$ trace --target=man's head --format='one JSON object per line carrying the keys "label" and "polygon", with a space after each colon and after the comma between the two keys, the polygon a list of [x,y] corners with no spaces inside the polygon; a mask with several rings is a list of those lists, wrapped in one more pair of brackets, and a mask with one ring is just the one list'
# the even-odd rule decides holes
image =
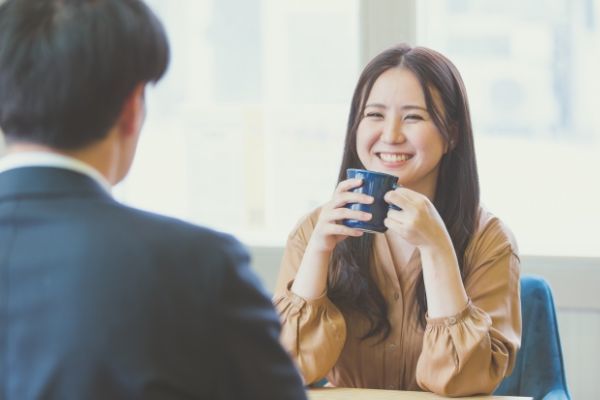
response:
{"label": "man's head", "polygon": [[[29,143],[41,145],[60,151],[76,151],[102,141],[120,121],[127,108],[139,109],[140,98],[143,106],[143,90],[145,83],[159,80],[167,68],[169,55],[168,43],[162,24],[141,0],[7,0],[0,4],[0,127],[4,132],[8,143]],[[140,129],[135,123],[127,122],[135,128]]]}

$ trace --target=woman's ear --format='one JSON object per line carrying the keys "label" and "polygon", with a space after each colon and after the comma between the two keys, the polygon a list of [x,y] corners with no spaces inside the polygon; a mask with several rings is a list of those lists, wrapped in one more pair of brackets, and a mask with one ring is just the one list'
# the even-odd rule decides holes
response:
{"label": "woman's ear", "polygon": [[445,154],[452,151],[456,147],[458,140],[459,135],[458,134],[458,124],[456,123],[452,123],[450,127],[447,141],[446,141],[444,153]]}

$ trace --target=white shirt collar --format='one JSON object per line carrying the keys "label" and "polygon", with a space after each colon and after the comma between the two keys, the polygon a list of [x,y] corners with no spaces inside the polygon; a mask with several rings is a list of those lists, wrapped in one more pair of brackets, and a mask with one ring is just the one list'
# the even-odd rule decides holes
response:
{"label": "white shirt collar", "polygon": [[44,152],[22,152],[16,153],[8,154],[0,158],[0,173],[8,170],[25,167],[49,167],[60,168],[77,172],[86,175],[98,183],[109,193],[111,193],[111,185],[105,177],[93,167],[77,159],[67,156],[54,153]]}

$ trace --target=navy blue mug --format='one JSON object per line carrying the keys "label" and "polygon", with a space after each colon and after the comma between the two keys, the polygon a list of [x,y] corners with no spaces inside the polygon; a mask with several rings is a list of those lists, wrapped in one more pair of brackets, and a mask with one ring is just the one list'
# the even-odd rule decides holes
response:
{"label": "navy blue mug", "polygon": [[389,209],[401,210],[397,207],[389,204],[384,200],[384,195],[397,187],[397,177],[393,175],[361,169],[347,169],[346,174],[348,179],[363,179],[362,185],[352,190],[354,192],[367,194],[374,198],[374,202],[370,204],[354,203],[348,203],[345,207],[355,210],[371,213],[373,217],[368,221],[362,221],[351,219],[347,219],[343,220],[343,224],[349,227],[354,228],[373,233],[384,233],[387,229],[383,222],[387,215]]}

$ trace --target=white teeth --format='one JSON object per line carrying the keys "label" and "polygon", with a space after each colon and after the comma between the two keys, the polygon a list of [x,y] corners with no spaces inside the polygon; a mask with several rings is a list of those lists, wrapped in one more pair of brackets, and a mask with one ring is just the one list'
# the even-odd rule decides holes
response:
{"label": "white teeth", "polygon": [[405,153],[400,154],[396,153],[380,153],[380,157],[383,161],[388,162],[396,162],[405,161],[409,159],[411,157],[407,154],[403,154]]}

